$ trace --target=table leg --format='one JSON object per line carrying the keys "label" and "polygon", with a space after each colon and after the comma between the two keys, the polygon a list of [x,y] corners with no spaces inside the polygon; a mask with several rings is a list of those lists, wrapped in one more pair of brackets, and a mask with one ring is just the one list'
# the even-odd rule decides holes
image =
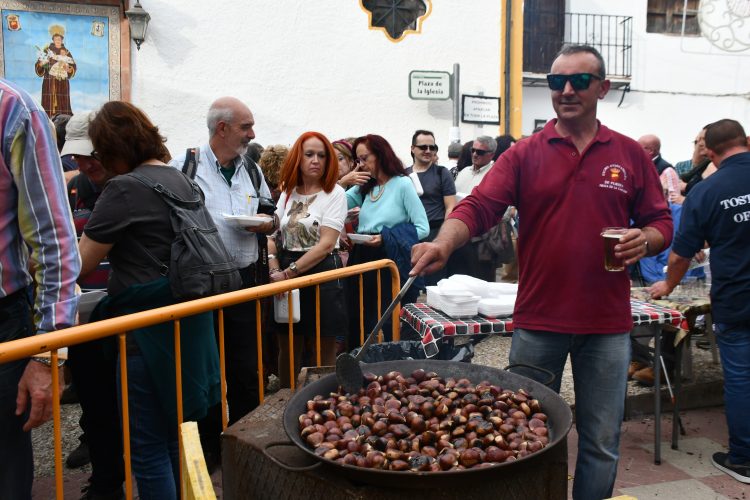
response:
{"label": "table leg", "polygon": [[672,438],[672,449],[677,450],[678,448],[678,444],[680,421],[679,409],[680,396],[682,381],[682,376],[681,372],[683,351],[685,342],[690,340],[688,338],[678,344],[675,352],[673,385],[674,389],[673,402]]}
{"label": "table leg", "polygon": [[712,354],[712,360],[714,364],[719,364],[719,359],[715,336],[713,329],[712,318],[711,312],[704,315],[706,335],[707,335],[709,341]]}
{"label": "table leg", "polygon": [[654,455],[655,453],[654,463],[658,465],[661,463],[660,436],[661,428],[661,391],[660,393],[661,375],[660,361],[661,353],[661,325],[654,326],[654,340],[655,344],[654,349],[654,399],[655,425],[654,448]]}

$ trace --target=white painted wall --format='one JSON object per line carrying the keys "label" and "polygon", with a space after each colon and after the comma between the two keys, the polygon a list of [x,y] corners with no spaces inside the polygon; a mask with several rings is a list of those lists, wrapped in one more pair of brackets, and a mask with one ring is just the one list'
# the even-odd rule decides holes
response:
{"label": "white painted wall", "polygon": [[[633,64],[631,92],[626,95],[622,105],[617,107],[623,92],[614,90],[600,103],[599,116],[603,123],[620,132],[635,138],[652,132],[661,138],[663,156],[672,163],[689,158],[692,153],[692,141],[699,130],[706,124],[722,118],[736,118],[750,133],[750,107],[747,102],[750,91],[750,51],[732,54],[719,50],[702,37],[686,37],[646,33],[646,14],[647,0],[568,0],[567,12],[633,16]],[[524,92],[523,125],[524,134],[533,131],[534,119],[554,117],[547,89],[525,87]]]}
{"label": "white painted wall", "polygon": [[[461,92],[499,96],[500,2],[496,0],[471,0],[471,9],[465,0],[433,0],[432,12],[422,25],[422,34],[411,34],[398,43],[390,42],[382,32],[368,29],[368,17],[356,0],[308,0],[238,1],[218,0],[209,4],[198,0],[148,0],[142,5],[151,15],[147,38],[139,51],[133,50],[133,102],[144,109],[168,138],[168,146],[173,155],[207,140],[205,121],[207,109],[216,96],[233,95],[246,101],[255,115],[257,142],[262,144],[291,143],[305,130],[319,130],[332,139],[372,132],[385,136],[408,165],[411,134],[419,127],[433,130],[442,149],[441,160],[447,160],[448,133],[452,122],[451,101],[415,101],[408,98],[408,74],[413,69],[451,71],[453,63],[461,64]],[[470,140],[478,131],[474,125],[461,124],[461,140]],[[498,127],[492,125],[484,130],[495,136]]]}

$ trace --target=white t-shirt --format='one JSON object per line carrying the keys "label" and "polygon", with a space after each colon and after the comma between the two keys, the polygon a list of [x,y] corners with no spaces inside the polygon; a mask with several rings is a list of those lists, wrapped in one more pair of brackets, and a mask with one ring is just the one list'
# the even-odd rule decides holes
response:
{"label": "white t-shirt", "polygon": [[480,184],[484,177],[493,165],[492,160],[478,170],[476,172],[471,164],[459,172],[455,180],[456,190],[461,193],[470,194],[474,187],[478,186]]}
{"label": "white t-shirt", "polygon": [[[320,241],[320,227],[323,226],[331,228],[338,232],[342,231],[347,213],[347,202],[345,191],[337,184],[329,194],[324,191],[309,195],[301,195],[294,189],[288,199],[286,193],[282,192],[277,205],[276,213],[279,218],[284,250],[292,251],[299,251],[304,252],[315,246]],[[338,248],[338,239],[335,246]]]}

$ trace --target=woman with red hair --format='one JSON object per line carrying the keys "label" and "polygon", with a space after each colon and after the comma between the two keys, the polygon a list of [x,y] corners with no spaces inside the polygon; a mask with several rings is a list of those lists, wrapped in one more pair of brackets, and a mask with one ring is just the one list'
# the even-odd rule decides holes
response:
{"label": "woman with red hair", "polygon": [[[280,182],[281,192],[276,211],[280,224],[275,241],[269,241],[270,280],[275,282],[303,275],[312,274],[343,267],[338,251],[339,237],[347,212],[347,201],[343,188],[337,184],[339,173],[336,151],[325,136],[317,132],[306,132],[300,136],[290,150],[282,167]],[[332,365],[335,361],[335,337],[346,335],[347,321],[343,280],[337,280],[320,285],[320,312],[321,358],[323,365]],[[295,336],[316,335],[315,286],[301,289],[300,300],[301,321],[294,326]],[[288,331],[284,328],[279,333],[279,374],[282,387],[290,385]],[[303,345],[302,338],[295,338],[294,344],[295,374],[299,369]]]}

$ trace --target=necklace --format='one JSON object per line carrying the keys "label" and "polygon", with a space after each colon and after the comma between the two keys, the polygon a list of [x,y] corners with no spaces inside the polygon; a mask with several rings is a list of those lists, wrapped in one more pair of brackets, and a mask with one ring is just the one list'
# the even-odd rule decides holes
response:
{"label": "necklace", "polygon": [[370,191],[369,195],[370,201],[374,202],[378,201],[382,196],[384,192],[385,188],[385,184],[379,187],[381,188],[376,196],[373,196],[374,187],[373,186],[373,190]]}

